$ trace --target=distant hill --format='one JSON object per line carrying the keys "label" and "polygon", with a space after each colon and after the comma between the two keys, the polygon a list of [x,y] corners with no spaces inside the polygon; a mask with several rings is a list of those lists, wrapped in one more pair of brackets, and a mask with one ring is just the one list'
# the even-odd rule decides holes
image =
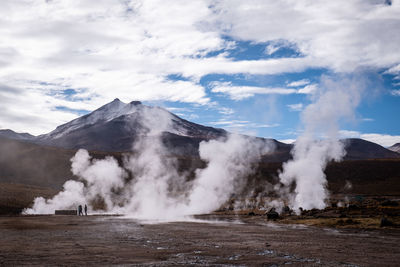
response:
{"label": "distant hill", "polygon": [[40,144],[65,148],[72,149],[84,148],[89,150],[118,152],[131,150],[133,142],[138,138],[145,135],[150,131],[149,127],[161,129],[164,142],[171,150],[174,154],[196,153],[199,142],[206,140],[214,139],[225,136],[227,132],[222,129],[218,129],[204,126],[190,122],[179,117],[160,107],[153,107],[144,105],[137,101],[126,104],[117,99],[90,113],[58,127],[53,131],[47,134],[36,137],[33,141]]}
{"label": "distant hill", "polygon": [[345,144],[346,153],[345,160],[373,159],[381,159],[400,158],[400,154],[396,153],[385,148],[375,143],[371,142],[361,139],[352,138],[350,139],[345,139],[341,141]]}
{"label": "distant hill", "polygon": [[[5,213],[19,211],[34,199],[34,195],[50,196],[61,189],[64,182],[70,179],[78,179],[70,172],[71,164],[70,160],[79,148],[84,148],[90,151],[91,155],[96,158],[103,158],[109,155],[113,156],[121,163],[125,153],[130,153],[133,142],[149,133],[149,127],[160,128],[162,140],[170,153],[170,157],[176,157],[178,162],[178,171],[193,174],[194,169],[205,166],[205,162],[201,161],[198,154],[198,149],[200,141],[222,138],[229,134],[225,130],[201,125],[187,121],[162,108],[146,106],[137,101],[126,104],[117,99],[86,115],[58,127],[50,133],[38,136],[34,136],[27,133],[17,133],[11,130],[0,130],[0,207]],[[342,163],[330,163],[326,171],[329,188],[335,193],[341,192],[346,180],[353,184],[352,194],[400,194],[400,154],[387,149],[377,144],[360,139],[345,139],[341,141],[345,144],[347,153]],[[247,186],[250,191],[261,188],[270,182],[276,183],[278,174],[283,162],[291,158],[292,144],[285,144],[273,139],[252,137],[263,141],[273,143],[276,149],[272,154],[264,155],[259,167],[254,175],[248,177]],[[164,127],[167,121],[168,126]]]}
{"label": "distant hill", "polygon": [[[70,158],[75,154],[76,150],[69,150],[60,148],[50,147],[0,137],[0,184],[3,188],[3,195],[0,200],[14,198],[19,194],[24,199],[32,198],[33,194],[52,194],[62,189],[63,183],[70,179],[78,179],[71,174]],[[337,163],[329,163],[326,171],[329,187],[333,193],[341,193],[347,181],[351,182],[353,186],[350,193],[359,194],[387,194],[400,195],[400,159],[370,159],[368,160],[349,160]],[[259,166],[255,174],[247,178],[248,190],[262,190],[267,183],[276,183],[279,170],[282,166],[282,162],[271,160],[264,160]],[[205,163],[197,157],[177,157],[178,163],[177,167],[180,172],[191,173],[194,169],[204,167]],[[103,158],[110,154],[121,163],[125,153],[117,152],[89,152],[94,158]],[[286,151],[291,145],[284,145],[284,147],[277,150]],[[4,188],[10,188],[10,193]],[[285,152],[286,157],[289,154]]]}
{"label": "distant hill", "polygon": [[400,143],[397,143],[392,146],[388,148],[390,150],[397,153],[400,153]]}
{"label": "distant hill", "polygon": [[28,133],[18,133],[13,131],[9,129],[0,129],[0,137],[3,137],[16,140],[34,140],[35,138],[36,137]]}
{"label": "distant hill", "polygon": [[45,187],[56,189],[60,189],[65,181],[72,178],[70,159],[74,155],[75,151],[43,146],[0,137],[0,182],[22,184]]}
{"label": "distant hill", "polygon": [[[59,126],[52,132],[37,137],[26,133],[17,133],[10,130],[0,130],[0,135],[6,138],[28,142],[46,146],[73,150],[83,148],[93,151],[114,152],[126,152],[131,151],[133,142],[150,131],[149,127],[160,129],[163,142],[172,155],[183,157],[198,157],[198,148],[201,141],[225,137],[228,132],[222,129],[204,126],[183,119],[160,107],[147,106],[138,101],[133,101],[129,103],[124,103],[116,99],[86,115]],[[355,160],[382,158],[399,158],[400,154],[391,151],[377,144],[360,139],[346,139],[341,141],[345,143],[347,153],[344,159]],[[263,156],[263,162],[279,162],[286,161],[291,158],[290,152],[293,145],[285,144],[273,139],[257,138],[274,144],[276,148],[273,154]]]}

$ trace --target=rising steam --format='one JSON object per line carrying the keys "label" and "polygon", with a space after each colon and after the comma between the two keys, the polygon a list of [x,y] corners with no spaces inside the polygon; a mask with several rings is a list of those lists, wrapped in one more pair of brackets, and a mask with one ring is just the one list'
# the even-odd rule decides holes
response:
{"label": "rising steam", "polygon": [[[328,196],[327,183],[324,171],[328,162],[332,160],[338,161],[342,159],[345,154],[343,143],[338,138],[339,124],[342,119],[352,118],[354,115],[354,111],[359,103],[364,86],[357,78],[349,79],[341,77],[342,79],[335,80],[323,77],[319,94],[315,96],[313,103],[306,107],[302,115],[302,121],[305,128],[303,134],[298,138],[292,151],[293,159],[283,164],[283,170],[279,176],[281,182],[286,186],[285,190],[281,189],[281,193],[285,192],[288,198],[290,207],[297,211],[301,207],[304,209],[310,209],[314,208],[321,209],[325,207]],[[287,189],[293,182],[296,185],[294,193],[288,193]]]}
{"label": "rising steam", "polygon": [[64,186],[64,190],[51,199],[46,200],[42,198],[35,199],[33,207],[24,211],[28,214],[51,214],[56,209],[75,209],[79,204],[88,203],[90,210],[95,203],[101,203],[103,209],[107,212],[124,214],[128,216],[140,219],[163,220],[175,220],[189,215],[212,212],[228,201],[232,194],[241,191],[245,185],[246,178],[256,169],[256,165],[263,154],[271,152],[274,148],[271,143],[240,135],[232,134],[221,140],[202,141],[199,146],[199,154],[202,160],[206,163],[206,167],[195,171],[195,178],[188,182],[187,175],[178,173],[176,159],[172,157],[163,144],[161,137],[163,131],[167,131],[170,127],[171,117],[154,109],[145,109],[141,115],[145,131],[141,134],[134,144],[132,154],[124,160],[123,166],[119,166],[117,161],[111,157],[100,160],[92,159],[86,150],[79,150],[71,160],[73,174],[79,177],[79,181],[67,181]]}
{"label": "rising steam", "polygon": [[[90,209],[100,206],[106,212],[124,214],[135,218],[157,220],[172,220],[181,219],[189,215],[213,212],[227,202],[233,194],[240,194],[245,187],[247,179],[254,171],[262,155],[272,152],[274,148],[272,143],[232,133],[220,140],[202,141],[199,146],[199,156],[207,165],[194,171],[194,178],[188,179],[189,174],[178,171],[178,162],[165,147],[162,141],[162,134],[170,129],[173,118],[171,114],[158,108],[144,108],[139,111],[143,130],[133,145],[133,150],[130,156],[126,157],[121,166],[112,156],[101,160],[92,159],[86,150],[79,150],[71,160],[73,175],[80,177],[78,181],[67,181],[64,185],[64,190],[51,199],[36,198],[33,207],[23,212],[30,214],[51,214],[57,209],[73,209],[80,204],[87,203]],[[303,209],[324,208],[329,197],[324,169],[331,160],[340,161],[346,153],[343,144],[338,138],[339,125],[341,121],[352,117],[359,102],[364,86],[357,78],[350,79],[341,77],[339,79],[322,78],[320,88],[302,114],[304,129],[302,134],[297,140],[292,151],[293,159],[283,164],[283,171],[278,175],[281,183],[273,187],[279,198],[259,199],[265,207],[274,207],[280,210],[287,204],[296,211]],[[244,203],[235,205],[248,205],[246,198]]]}

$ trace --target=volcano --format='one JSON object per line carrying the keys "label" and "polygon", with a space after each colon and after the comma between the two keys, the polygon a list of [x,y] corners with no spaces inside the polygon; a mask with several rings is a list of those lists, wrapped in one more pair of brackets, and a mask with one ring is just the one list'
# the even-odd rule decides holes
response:
{"label": "volcano", "polygon": [[[223,138],[229,133],[225,130],[201,125],[183,119],[161,107],[154,107],[145,105],[138,101],[123,103],[118,98],[86,115],[59,126],[54,130],[44,135],[34,136],[27,133],[17,133],[11,130],[0,130],[0,188],[4,189],[0,195],[0,212],[2,203],[15,203],[6,205],[3,211],[20,211],[33,200],[33,196],[44,196],[51,195],[60,190],[65,181],[72,179],[76,179],[71,172],[71,164],[70,160],[80,147],[89,150],[92,156],[97,159],[102,159],[110,155],[117,159],[119,163],[123,162],[125,155],[132,150],[133,143],[140,138],[153,134],[151,128],[160,129],[156,134],[161,134],[162,140],[170,155],[178,157],[178,169],[182,171],[188,171],[206,166],[199,156],[199,143],[204,141]],[[357,193],[383,193],[398,192],[398,160],[391,160],[400,158],[400,154],[389,150],[377,144],[360,139],[343,139],[347,152],[345,162],[334,164],[327,169],[327,177],[333,190],[339,192],[343,186],[345,180],[352,182]],[[275,148],[274,152],[263,156],[256,174],[249,178],[249,184],[259,185],[267,181],[273,182],[283,163],[292,157],[291,152],[293,145],[281,143],[276,140],[254,137],[248,137],[274,143]],[[380,184],[379,191],[375,190],[377,184]],[[374,186],[365,186],[367,183]]]}
{"label": "volcano", "polygon": [[[46,134],[35,136],[25,133],[17,133],[11,130],[0,130],[0,136],[6,138],[35,144],[43,146],[74,150],[82,148],[92,151],[109,152],[127,152],[132,150],[132,144],[139,138],[151,134],[149,127],[156,128],[164,123],[164,127],[159,127],[163,142],[172,155],[187,157],[198,157],[199,142],[222,138],[229,133],[225,130],[201,125],[185,120],[163,108],[144,105],[139,101],[133,101],[129,103],[125,103],[116,98],[111,102],[85,115],[59,126],[54,130]],[[347,154],[344,159],[355,160],[385,158],[400,158],[400,154],[389,150],[377,144],[360,139],[343,139]],[[292,144],[285,144],[273,139],[253,137],[275,144],[275,152],[262,158],[264,162],[284,162],[291,158]]]}

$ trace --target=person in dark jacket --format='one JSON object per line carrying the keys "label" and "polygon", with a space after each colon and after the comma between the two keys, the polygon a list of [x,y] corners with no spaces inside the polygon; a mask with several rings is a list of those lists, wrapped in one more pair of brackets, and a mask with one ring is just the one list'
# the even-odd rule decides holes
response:
{"label": "person in dark jacket", "polygon": [[86,217],[87,215],[87,205],[85,203],[84,209]]}
{"label": "person in dark jacket", "polygon": [[82,216],[81,215],[83,216],[82,207],[82,205],[79,205],[78,208],[78,216]]}

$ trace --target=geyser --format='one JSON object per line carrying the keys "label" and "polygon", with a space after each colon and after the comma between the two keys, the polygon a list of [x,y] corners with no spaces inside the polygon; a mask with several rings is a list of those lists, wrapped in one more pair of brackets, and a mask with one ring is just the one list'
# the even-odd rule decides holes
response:
{"label": "geyser", "polygon": [[[42,213],[52,214],[55,209],[69,209],[85,203],[89,204],[101,202],[105,212],[125,214],[134,218],[156,220],[177,220],[189,215],[212,212],[226,203],[233,194],[240,194],[246,186],[247,177],[254,172],[262,155],[272,152],[274,148],[273,144],[265,140],[229,133],[225,138],[200,142],[198,153],[207,166],[194,170],[194,179],[188,179],[188,173],[178,172],[177,161],[165,147],[161,138],[162,134],[171,130],[172,115],[157,108],[144,108],[137,111],[141,119],[142,129],[133,145],[132,154],[125,159],[121,166],[112,156],[101,160],[92,159],[86,150],[79,150],[71,160],[73,174],[79,177],[78,181],[67,181],[62,192],[47,200],[40,198],[35,199],[33,207],[24,211],[26,213]],[[351,118],[359,102],[364,87],[363,80],[358,76],[353,78],[339,77],[335,79],[324,77],[321,81],[320,87],[312,97],[312,103],[306,107],[301,116],[304,130],[296,142],[292,151],[293,159],[283,164],[283,169],[279,175],[280,183],[274,187],[278,197],[274,199],[270,198],[264,207],[274,207],[280,210],[287,204],[296,211],[300,209],[324,208],[329,195],[324,171],[327,164],[332,160],[340,161],[345,154],[343,143],[339,141],[338,131],[341,120]]]}
{"label": "geyser", "polygon": [[[354,111],[359,103],[364,86],[362,77],[358,76],[353,78],[339,77],[335,79],[324,77],[321,82],[321,86],[314,97],[313,102],[305,108],[302,114],[302,120],[304,127],[304,131],[296,141],[292,151],[293,159],[283,164],[283,170],[279,176],[281,183],[287,188],[279,188],[282,195],[286,194],[290,207],[297,211],[301,207],[304,209],[310,209],[314,208],[321,209],[325,207],[328,196],[327,183],[324,171],[328,162],[332,160],[339,161],[345,154],[343,143],[339,141],[339,124],[342,119],[352,118],[354,115]],[[286,189],[293,183],[297,184],[293,193]]]}
{"label": "geyser", "polygon": [[[212,212],[228,201],[231,195],[242,190],[245,185],[247,176],[253,173],[262,155],[272,152],[274,148],[273,144],[267,141],[235,134],[231,134],[220,140],[202,141],[199,146],[199,155],[206,164],[205,168],[195,170],[195,177],[189,182],[186,175],[178,172],[176,159],[172,157],[163,144],[161,138],[162,133],[170,128],[171,117],[161,116],[157,109],[143,111],[141,122],[146,129],[134,143],[132,154],[124,160],[123,166],[119,166],[117,161],[111,157],[99,160],[91,158],[86,150],[79,150],[71,160],[73,174],[79,177],[79,181],[67,181],[64,186],[64,190],[51,199],[46,200],[42,198],[35,199],[33,207],[23,212],[29,214],[51,214],[56,209],[64,209],[73,208],[80,204],[86,203],[90,205],[97,200],[102,199],[105,212],[122,214],[139,219],[160,220],[176,220],[195,214]],[[127,178],[131,172],[132,179]]]}

